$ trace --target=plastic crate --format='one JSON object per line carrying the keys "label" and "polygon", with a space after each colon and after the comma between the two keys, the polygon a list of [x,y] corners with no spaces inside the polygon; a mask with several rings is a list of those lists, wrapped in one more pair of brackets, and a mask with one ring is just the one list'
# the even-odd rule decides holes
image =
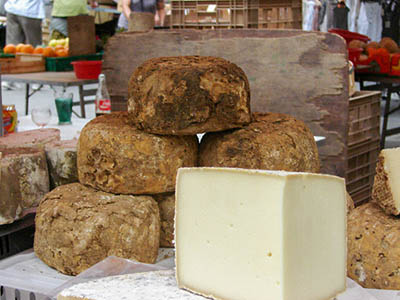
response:
{"label": "plastic crate", "polygon": [[379,139],[380,133],[380,106],[381,92],[371,91],[357,91],[349,100],[349,118],[348,141],[347,143],[348,147],[357,146],[357,144],[373,140]]}
{"label": "plastic crate", "polygon": [[348,192],[352,197],[355,204],[357,206],[370,200],[374,179],[376,165],[380,148],[380,141],[378,138],[377,140],[369,141],[348,148],[348,155],[346,175],[346,187]]}
{"label": "plastic crate", "polygon": [[171,0],[171,28],[186,28],[201,29],[212,28],[216,29],[225,28],[293,28],[302,29],[302,2],[298,0],[200,0]]}
{"label": "plastic crate", "polygon": [[32,248],[33,244],[34,232],[34,214],[30,214],[22,219],[10,224],[0,225],[0,259],[2,259],[18,253],[27,249]]}
{"label": "plastic crate", "polygon": [[97,53],[97,54],[87,55],[74,56],[64,57],[47,57],[46,60],[46,71],[60,72],[67,71],[72,71],[74,66],[70,63],[74,61],[85,60],[102,60],[103,53]]}

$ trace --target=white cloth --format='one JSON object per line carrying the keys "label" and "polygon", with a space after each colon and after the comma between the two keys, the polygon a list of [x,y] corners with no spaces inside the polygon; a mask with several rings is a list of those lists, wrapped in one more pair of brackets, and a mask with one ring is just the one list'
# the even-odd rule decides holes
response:
{"label": "white cloth", "polygon": [[366,35],[373,41],[379,42],[381,40],[382,28],[382,7],[380,3],[374,2],[361,2],[360,10],[357,22],[357,28],[359,33]]}
{"label": "white cloth", "polygon": [[38,19],[43,19],[45,16],[44,1],[42,0],[8,0],[5,5],[5,10],[9,13],[15,14],[16,15],[21,16]]}

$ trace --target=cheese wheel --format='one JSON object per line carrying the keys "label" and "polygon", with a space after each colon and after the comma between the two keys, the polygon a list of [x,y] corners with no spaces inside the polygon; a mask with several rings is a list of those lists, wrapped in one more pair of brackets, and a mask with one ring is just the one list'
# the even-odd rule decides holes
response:
{"label": "cheese wheel", "polygon": [[354,202],[348,192],[346,192],[347,208],[347,214],[349,214],[355,207]]}
{"label": "cheese wheel", "polygon": [[149,272],[128,274],[116,276],[112,276],[77,284],[64,290],[57,295],[57,300],[109,300],[114,299],[137,300],[157,300],[161,299],[178,300],[204,300],[204,297],[196,295],[178,288],[175,279],[175,272],[171,270]]}
{"label": "cheese wheel", "polygon": [[279,170],[319,173],[319,161],[318,150],[313,136],[311,132],[303,122],[288,115],[275,113],[267,113],[265,114],[255,113],[251,124],[241,129],[215,133],[206,133],[201,140],[199,151],[199,165],[213,167],[233,167],[251,169]]}
{"label": "cheese wheel", "polygon": [[0,138],[0,151],[5,148],[26,147],[44,147],[44,145],[50,142],[56,141],[60,141],[60,130],[53,128],[44,128],[40,129],[18,132]]}
{"label": "cheese wheel", "polygon": [[84,186],[78,183],[73,183],[58,187],[46,195],[41,202],[37,211],[35,222],[36,227],[34,243],[35,254],[45,263],[63,273],[71,275],[76,275],[109,256],[113,255],[123,258],[131,259],[146,263],[155,263],[158,254],[160,230],[159,210],[157,204],[151,196],[137,196],[115,195],[95,190]]}
{"label": "cheese wheel", "polygon": [[185,56],[183,57],[163,57],[151,59],[145,62],[134,71],[129,83],[129,96],[128,109],[131,119],[139,128],[151,133],[181,135],[223,130],[240,127],[250,122],[250,92],[248,80],[243,70],[236,65],[222,58],[193,56]]}
{"label": "cheese wheel", "polygon": [[154,194],[174,191],[177,168],[188,166],[196,166],[197,160],[198,141],[196,136],[160,136],[143,132],[128,124],[127,112],[118,112],[96,118],[87,124],[82,131],[78,143],[78,176],[81,183],[104,191],[116,194]]}
{"label": "cheese wheel", "polygon": [[2,157],[0,161],[0,224],[10,223],[22,216],[25,210],[38,206],[41,199],[49,190],[49,178],[45,154],[43,150],[34,148],[8,148],[2,150]]}
{"label": "cheese wheel", "polygon": [[162,194],[153,195],[159,206],[160,214],[161,227],[160,238],[160,247],[174,247],[174,229],[175,207],[175,193],[168,193]]}
{"label": "cheese wheel", "polygon": [[399,269],[400,249],[399,245],[400,237],[400,220],[394,216],[385,214],[380,207],[373,203],[367,203],[352,210],[348,217],[348,253],[347,264],[348,276],[366,288],[383,289],[400,289],[400,274]]}
{"label": "cheese wheel", "polygon": [[78,182],[77,161],[77,140],[76,139],[72,140],[68,140],[56,141],[49,143],[45,145],[45,149],[49,170],[51,188],[54,188],[58,186],[75,182]]}
{"label": "cheese wheel", "polygon": [[400,215],[400,148],[395,148],[391,149],[384,149],[379,153],[378,162],[376,166],[376,173],[372,193],[372,201],[377,203],[387,214]]}

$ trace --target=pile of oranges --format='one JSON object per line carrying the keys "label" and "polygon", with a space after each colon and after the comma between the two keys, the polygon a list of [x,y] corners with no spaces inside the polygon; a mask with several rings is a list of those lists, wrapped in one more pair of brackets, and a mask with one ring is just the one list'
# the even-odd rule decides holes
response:
{"label": "pile of oranges", "polygon": [[13,44],[8,44],[3,48],[3,52],[6,54],[24,53],[27,54],[40,54],[44,56],[45,57],[67,57],[68,55],[68,47],[66,47],[62,45],[58,45],[54,47],[46,46],[47,47],[37,46],[35,49],[32,45],[28,44],[19,44],[16,46]]}

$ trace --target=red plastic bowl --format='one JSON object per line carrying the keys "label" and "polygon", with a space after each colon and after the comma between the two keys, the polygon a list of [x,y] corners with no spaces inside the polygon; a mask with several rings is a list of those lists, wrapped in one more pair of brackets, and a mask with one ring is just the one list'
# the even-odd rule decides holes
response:
{"label": "red plastic bowl", "polygon": [[102,61],[96,61],[98,60],[94,61],[78,61],[70,62],[73,66],[75,74],[78,79],[97,79],[101,72],[102,66]]}
{"label": "red plastic bowl", "polygon": [[366,43],[371,39],[368,36],[346,30],[340,29],[330,29],[328,31],[331,33],[333,33],[337,34],[341,36],[345,39],[347,44],[348,44],[353,40],[360,40]]}

